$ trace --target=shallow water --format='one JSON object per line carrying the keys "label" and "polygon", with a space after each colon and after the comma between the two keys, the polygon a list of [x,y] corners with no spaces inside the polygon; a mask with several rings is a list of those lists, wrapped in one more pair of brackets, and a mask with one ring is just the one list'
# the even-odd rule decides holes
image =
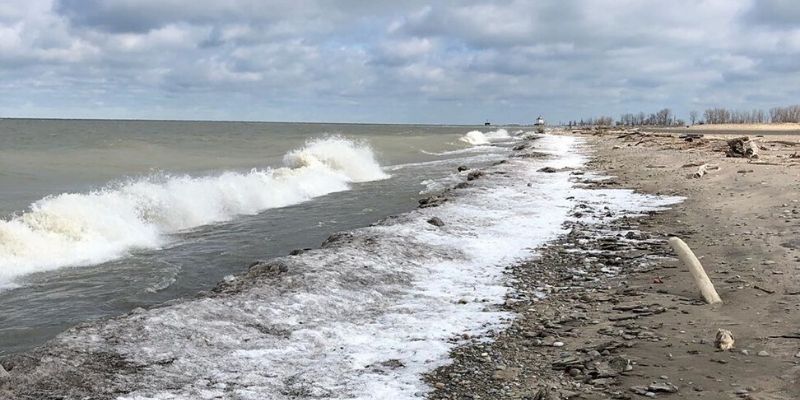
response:
{"label": "shallow water", "polygon": [[[332,232],[364,226],[381,218],[413,209],[421,191],[433,189],[460,164],[483,165],[498,159],[509,150],[496,140],[501,146],[473,146],[460,140],[472,127],[214,122],[0,120],[0,216],[0,229],[0,355],[21,351],[39,344],[74,324],[197,293],[213,286],[226,275],[243,271],[252,261],[286,254],[290,249],[316,247]],[[378,164],[364,166],[372,158]],[[304,153],[287,154],[302,148]],[[317,138],[317,145],[306,143]]]}

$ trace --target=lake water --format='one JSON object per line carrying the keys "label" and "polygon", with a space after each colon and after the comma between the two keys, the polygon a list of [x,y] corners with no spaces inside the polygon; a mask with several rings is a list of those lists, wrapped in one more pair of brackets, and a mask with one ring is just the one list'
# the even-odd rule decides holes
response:
{"label": "lake water", "polygon": [[[331,233],[365,226],[381,218],[414,209],[422,193],[442,187],[461,164],[482,165],[496,161],[508,152],[508,131],[460,126],[372,125],[220,122],[21,120],[0,120],[0,351],[0,355],[22,351],[38,345],[74,324],[188,296],[212,287],[227,275],[242,272],[255,260],[281,256],[294,249],[316,247]],[[467,133],[479,129],[483,134]]]}

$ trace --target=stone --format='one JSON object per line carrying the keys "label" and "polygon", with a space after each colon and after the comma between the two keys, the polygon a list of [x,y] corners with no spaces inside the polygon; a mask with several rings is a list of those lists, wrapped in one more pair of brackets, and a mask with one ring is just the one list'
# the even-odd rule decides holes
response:
{"label": "stone", "polygon": [[557,170],[555,168],[551,167],[544,167],[540,169],[539,168],[538,172],[553,173],[557,172]]}
{"label": "stone", "polygon": [[557,341],[552,344],[553,347],[563,347],[564,345],[564,343],[559,341]]}
{"label": "stone", "polygon": [[0,379],[5,378],[10,376],[10,375],[5,369],[1,363],[0,366]]}
{"label": "stone", "polygon": [[466,166],[462,165],[457,168],[458,172],[462,172],[467,170],[470,169]]}
{"label": "stone", "polygon": [[770,353],[764,350],[762,350],[757,353],[757,356],[762,357],[766,357],[770,356]]}
{"label": "stone", "polygon": [[715,346],[719,349],[724,351],[733,348],[734,344],[734,338],[732,332],[728,330],[719,328],[716,334],[715,342]]}
{"label": "stone", "polygon": [[426,221],[430,224],[435,226],[440,227],[444,226],[445,224],[440,218],[436,217],[433,217]]}
{"label": "stone", "polygon": [[660,392],[665,393],[675,393],[679,391],[678,387],[668,382],[662,383],[655,383],[651,384],[647,387],[648,391],[656,393]]}
{"label": "stone", "polygon": [[800,350],[799,352],[795,354],[795,358],[800,358]]}
{"label": "stone", "polygon": [[470,181],[477,179],[484,175],[485,174],[481,171],[471,171],[467,176],[467,180]]}

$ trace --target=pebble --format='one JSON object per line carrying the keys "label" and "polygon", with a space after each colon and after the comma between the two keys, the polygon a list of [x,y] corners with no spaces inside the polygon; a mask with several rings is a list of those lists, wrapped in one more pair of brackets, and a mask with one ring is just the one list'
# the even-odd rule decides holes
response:
{"label": "pebble", "polygon": [[563,347],[564,345],[564,343],[559,341],[557,341],[552,344],[553,347]]}
{"label": "pebble", "polygon": [[800,358],[800,353],[799,351],[796,355],[795,353],[795,356],[796,358]]}
{"label": "pebble", "polygon": [[770,356],[770,353],[764,350],[757,352],[758,357],[759,356],[762,357],[766,357]]}

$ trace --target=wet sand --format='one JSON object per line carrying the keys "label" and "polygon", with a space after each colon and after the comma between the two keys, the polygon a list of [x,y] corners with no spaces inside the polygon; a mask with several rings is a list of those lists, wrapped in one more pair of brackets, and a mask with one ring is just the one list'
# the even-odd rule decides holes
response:
{"label": "wet sand", "polygon": [[[541,250],[540,258],[510,269],[518,293],[550,285],[547,299],[523,302],[510,297],[505,306],[520,316],[509,330],[497,333],[493,343],[462,347],[452,352],[454,363],[430,374],[427,379],[437,390],[428,397],[435,399],[604,399],[608,398],[797,399],[800,392],[800,162],[800,141],[794,136],[776,136],[760,139],[760,159],[726,158],[724,136],[708,137],[690,142],[668,135],[623,135],[619,132],[586,132],[595,153],[589,167],[614,176],[595,187],[630,188],[647,193],[685,196],[687,200],[669,210],[634,219],[617,220],[600,229],[582,225],[579,218],[569,227],[572,233]],[[668,248],[666,238],[675,235],[686,241],[700,259],[725,304],[710,306],[703,303],[689,273]],[[730,330],[736,338],[734,350],[718,351],[713,342],[719,328]],[[690,177],[698,168],[682,166],[703,162],[720,166],[699,179]],[[576,214],[605,212],[588,207],[574,210]],[[620,274],[609,274],[609,265],[620,269]],[[596,258],[586,264],[587,252]]]}

